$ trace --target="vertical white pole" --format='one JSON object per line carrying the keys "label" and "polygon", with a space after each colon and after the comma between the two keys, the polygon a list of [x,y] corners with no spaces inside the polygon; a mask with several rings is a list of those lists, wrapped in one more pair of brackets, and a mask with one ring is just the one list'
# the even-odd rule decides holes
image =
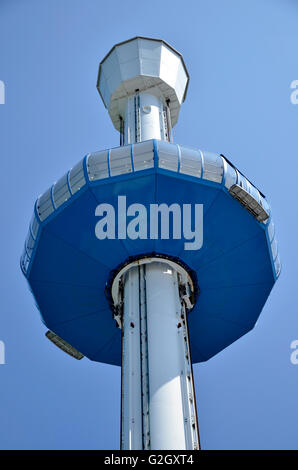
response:
{"label": "vertical white pole", "polygon": [[176,272],[165,263],[154,262],[146,266],[147,317],[148,341],[149,380],[150,400],[150,433],[151,449],[186,449],[186,445],[181,382],[180,378],[183,364],[183,351],[181,344],[178,325],[181,312],[181,306],[179,301],[177,277]]}
{"label": "vertical white pole", "polygon": [[143,450],[150,450],[150,427],[149,390],[149,381],[148,346],[147,323],[147,311],[146,292],[145,265],[139,267],[140,287],[139,296],[140,294],[140,331],[141,335],[140,339],[141,347],[141,372],[142,390],[141,388],[142,396],[142,405],[143,427]]}

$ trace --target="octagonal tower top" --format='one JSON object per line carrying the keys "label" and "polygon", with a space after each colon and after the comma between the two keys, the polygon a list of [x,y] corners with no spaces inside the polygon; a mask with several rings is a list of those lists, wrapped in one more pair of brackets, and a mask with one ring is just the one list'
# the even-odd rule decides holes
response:
{"label": "octagonal tower top", "polygon": [[[189,77],[182,55],[163,40],[141,37],[136,37],[115,45],[100,63],[98,76],[97,87],[100,95],[116,129],[123,134],[125,143],[130,143],[153,138],[164,140],[170,140],[170,130],[177,122],[181,104],[185,100]],[[146,126],[142,121],[143,116]]]}

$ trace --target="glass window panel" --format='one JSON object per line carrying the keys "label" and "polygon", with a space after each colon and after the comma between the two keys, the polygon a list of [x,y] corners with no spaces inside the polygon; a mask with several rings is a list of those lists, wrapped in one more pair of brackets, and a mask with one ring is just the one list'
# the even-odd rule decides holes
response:
{"label": "glass window panel", "polygon": [[194,149],[183,147],[180,146],[181,154],[180,173],[181,173],[198,177],[201,177],[202,164],[202,160],[200,151]]}
{"label": "glass window panel", "polygon": [[145,169],[154,167],[154,155],[153,142],[154,141],[150,140],[148,141],[136,144],[133,145],[133,155],[134,171],[144,170]]}
{"label": "glass window panel", "polygon": [[259,203],[261,197],[259,192],[248,180],[247,183],[250,195]]}
{"label": "glass window panel", "polygon": [[36,239],[38,231],[39,225],[39,223],[35,215],[35,213],[33,213],[33,215],[31,219],[30,225],[32,236],[33,234],[34,239]]}
{"label": "glass window panel", "polygon": [[275,259],[276,258],[278,251],[277,242],[276,238],[274,238],[271,244],[272,256],[275,261]]}
{"label": "glass window panel", "polygon": [[279,255],[278,254],[274,262],[275,269],[276,275],[277,277],[280,273],[281,269],[281,264]]}
{"label": "glass window panel", "polygon": [[69,180],[70,188],[73,195],[75,193],[83,187],[86,183],[83,167],[83,162],[82,160],[70,170],[69,175]]}
{"label": "glass window panel", "polygon": [[158,155],[159,167],[173,171],[178,171],[178,149],[177,145],[162,141],[158,141],[157,146],[158,144]]}
{"label": "glass window panel", "polygon": [[222,158],[220,155],[209,152],[204,151],[203,154],[204,161],[203,176],[204,179],[220,183],[222,182],[223,168],[223,163]]}
{"label": "glass window panel", "polygon": [[106,178],[109,176],[108,169],[108,152],[106,149],[105,151],[97,152],[88,155],[87,160],[87,168],[88,174],[90,181],[92,181]]}
{"label": "glass window panel", "polygon": [[56,182],[53,188],[53,199],[55,207],[55,209],[59,207],[71,197],[71,195],[68,188],[67,179],[67,174],[61,178],[61,179]]}
{"label": "glass window panel", "polygon": [[37,211],[41,221],[45,220],[54,210],[51,199],[51,188],[38,198],[37,205]]}
{"label": "glass window panel", "polygon": [[272,242],[272,241],[274,237],[275,232],[275,228],[273,220],[271,218],[271,220],[268,226],[268,233],[270,242]]}
{"label": "glass window panel", "polygon": [[112,176],[129,173],[132,171],[131,158],[131,146],[129,145],[127,146],[119,147],[115,149],[111,149],[110,154],[110,172]]}
{"label": "glass window panel", "polygon": [[248,182],[246,178],[238,171],[237,172],[238,175],[237,184],[240,186],[246,191],[249,192]]}
{"label": "glass window panel", "polygon": [[26,273],[27,271],[30,260],[30,259],[25,249],[24,251],[21,258],[21,265],[24,272]]}
{"label": "glass window panel", "polygon": [[266,199],[261,196],[260,197],[260,203],[266,212],[270,215],[270,208],[269,204]]}
{"label": "glass window panel", "polygon": [[29,257],[31,258],[34,246],[35,241],[34,240],[30,232],[29,232],[26,239],[25,244],[26,251]]}

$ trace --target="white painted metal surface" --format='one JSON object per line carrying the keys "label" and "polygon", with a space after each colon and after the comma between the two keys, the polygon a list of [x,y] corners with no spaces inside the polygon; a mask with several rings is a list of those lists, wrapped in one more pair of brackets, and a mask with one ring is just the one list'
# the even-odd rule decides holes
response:
{"label": "white painted metal surface", "polygon": [[140,323],[139,300],[139,277],[138,268],[134,267],[125,274],[124,285],[123,327],[122,350],[122,399],[121,448],[138,450],[142,449],[142,408],[141,385],[140,339]]}
{"label": "white painted metal surface", "polygon": [[123,306],[122,321],[117,320],[123,329],[122,350],[122,428],[121,443],[122,449],[139,449],[162,450],[176,449],[185,450],[197,449],[199,445],[193,382],[186,316],[186,306],[190,291],[189,276],[183,268],[172,261],[161,259],[148,258],[128,265],[114,281],[113,298],[118,311],[122,301],[123,291]]}
{"label": "white painted metal surface", "polygon": [[146,265],[146,288],[147,310],[149,380],[150,398],[149,404],[150,410],[150,431],[151,449],[155,450],[162,449],[186,449],[186,439],[184,425],[183,400],[181,382],[181,372],[183,367],[184,353],[181,344],[178,325],[181,318],[181,307],[178,292],[177,276],[174,270],[164,263],[154,263]]}
{"label": "white painted metal surface", "polygon": [[143,431],[143,450],[150,450],[150,423],[149,392],[149,375],[148,352],[147,320],[146,286],[145,273],[145,265],[139,267],[139,287],[140,310],[140,330],[141,334],[140,338],[141,356],[141,381],[142,403]]}

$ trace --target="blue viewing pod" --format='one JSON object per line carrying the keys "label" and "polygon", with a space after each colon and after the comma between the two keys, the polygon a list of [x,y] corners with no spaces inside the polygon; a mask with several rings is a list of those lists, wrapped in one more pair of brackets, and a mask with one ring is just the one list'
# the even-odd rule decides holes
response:
{"label": "blue viewing pod", "polygon": [[[173,259],[187,267],[196,277],[198,299],[188,318],[193,363],[207,360],[253,328],[280,271],[280,265],[270,208],[264,196],[233,166],[221,155],[159,141],[152,140],[89,154],[37,200],[21,263],[22,269],[27,278],[44,322],[48,328],[92,360],[121,365],[121,333],[116,329],[106,292],[107,282],[115,271],[130,260],[157,254]],[[203,205],[203,241],[201,248],[185,250],[185,238],[150,239],[150,204],[183,205]],[[148,233],[146,239],[97,239],[95,231],[97,222],[96,209],[99,204],[105,203],[115,207],[116,238],[119,223],[117,211],[119,195],[125,195],[127,208],[132,204],[141,204],[146,208]],[[127,216],[127,223],[134,218]]]}

